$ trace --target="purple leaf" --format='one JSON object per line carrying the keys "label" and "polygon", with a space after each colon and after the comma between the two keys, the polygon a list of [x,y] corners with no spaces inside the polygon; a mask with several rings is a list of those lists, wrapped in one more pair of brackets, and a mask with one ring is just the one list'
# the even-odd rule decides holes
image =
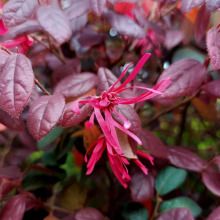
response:
{"label": "purple leaf", "polygon": [[14,166],[6,166],[8,167],[4,167],[0,169],[0,178],[16,179],[19,179],[21,175],[20,170],[18,167]]}
{"label": "purple leaf", "polygon": [[88,19],[88,18],[87,14],[85,14],[81,16],[71,20],[70,22],[70,26],[73,33],[75,33],[79,31],[84,27],[86,26]]}
{"label": "purple leaf", "polygon": [[117,80],[116,76],[108,69],[106,68],[99,68],[98,73],[97,91],[97,94],[100,95],[101,95],[102,92],[107,91],[110,87],[110,86],[114,84]]}
{"label": "purple leaf", "polygon": [[83,121],[89,114],[93,107],[88,104],[79,104],[80,109],[80,113],[79,115],[74,113],[72,109],[73,102],[69,102],[71,103],[67,103],[65,106],[61,120],[60,119],[62,127],[70,127],[75,125]]}
{"label": "purple leaf", "polygon": [[63,97],[59,95],[52,95],[50,96],[42,96],[33,103],[32,104],[29,111],[27,123],[28,129],[30,133],[33,137],[39,141],[40,140],[46,135],[55,127],[59,120],[62,114],[65,105],[65,101]]}
{"label": "purple leaf", "polygon": [[67,16],[70,21],[73,19],[77,18],[86,14],[89,10],[89,0],[72,0],[70,7],[68,7],[68,8],[64,10],[64,12]]}
{"label": "purple leaf", "polygon": [[178,61],[174,63],[159,76],[158,82],[159,82],[164,79],[171,78],[172,80],[171,85],[165,90],[163,95],[161,95],[161,97],[166,98],[179,98],[186,95],[190,95],[201,85],[205,78],[207,73],[205,66],[203,65],[198,61],[193,59],[187,58]]}
{"label": "purple leaf", "polygon": [[167,158],[168,154],[168,151],[166,147],[159,138],[158,138],[151,132],[147,130],[143,129],[142,129],[140,138],[142,142],[143,146],[142,147],[148,151],[152,156],[160,158]]}
{"label": "purple leaf", "polygon": [[7,33],[6,37],[9,39],[12,39],[20,36],[25,35],[42,30],[41,26],[39,24],[36,20],[30,20],[26,21],[26,22],[19,25],[17,25],[14,27],[10,29],[9,30]]}
{"label": "purple leaf", "polygon": [[174,47],[178,45],[182,41],[184,37],[184,33],[182,31],[178,30],[169,30],[171,31],[167,31],[166,34],[165,38],[165,42],[164,44],[167,49],[170,50]]}
{"label": "purple leaf", "polygon": [[[81,72],[81,64],[80,59],[76,58],[74,59],[66,59],[66,63],[64,64],[62,64],[55,68],[54,72],[53,73],[53,78],[54,82],[58,82],[65,78],[66,76]],[[55,59],[54,62],[56,61]]]}
{"label": "purple leaf", "polygon": [[54,93],[56,94],[60,94],[67,98],[73,98],[78,97],[83,95],[89,91],[96,86],[97,80],[97,78],[95,74],[87,72],[84,73],[76,74],[74,74],[66,77],[61,81],[59,82],[55,89]]}
{"label": "purple leaf", "polygon": [[206,30],[208,26],[210,18],[210,13],[206,11],[205,4],[199,9],[199,10],[197,14],[194,30],[194,33],[197,44],[199,45],[206,34]]}
{"label": "purple leaf", "polygon": [[23,120],[20,118],[15,118],[11,117],[8,113],[1,109],[0,110],[0,123],[1,123],[7,127],[13,130],[20,131],[22,131],[24,126]]}
{"label": "purple leaf", "polygon": [[[137,134],[135,135],[140,135],[141,129],[141,122],[139,117],[135,110],[129,105],[117,105],[119,106],[115,106],[115,110],[120,114],[124,116],[127,120],[131,122],[131,127],[129,129],[131,132]],[[115,120],[119,122],[119,123],[123,125],[123,123],[121,119],[114,113],[113,112],[113,116]]]}
{"label": "purple leaf", "polygon": [[174,208],[170,210],[169,210],[164,213],[158,218],[155,220],[194,220],[194,219],[191,212],[188,208]]}
{"label": "purple leaf", "polygon": [[110,25],[116,29],[120,34],[135,38],[144,38],[146,34],[145,29],[141,28],[135,21],[127,17],[116,13],[112,11],[107,11],[109,12],[104,12],[103,15],[104,17]]}
{"label": "purple leaf", "polygon": [[219,220],[220,218],[220,207],[219,207],[213,211],[209,216],[207,219],[208,220]]}
{"label": "purple leaf", "polygon": [[12,27],[16,26],[30,19],[35,13],[35,11],[38,6],[38,1],[36,0],[11,0],[7,2],[3,8],[2,15],[2,16],[5,26],[9,28]]}
{"label": "purple leaf", "polygon": [[131,176],[132,177],[130,183],[129,188],[130,188],[132,200],[136,202],[142,202],[153,198],[155,190],[154,189],[154,185],[155,179],[151,172],[147,175],[146,175],[140,170],[135,170]]}
{"label": "purple leaf", "polygon": [[206,91],[212,95],[217,97],[220,98],[220,80],[215,80],[213,81],[212,81],[208,83],[207,84],[202,86],[202,89]]}
{"label": "purple leaf", "polygon": [[100,213],[97,209],[91,208],[86,208],[82,209],[76,213],[75,218],[75,220],[103,220],[104,218],[104,217],[101,212]]}
{"label": "purple leaf", "polygon": [[220,196],[220,171],[219,173],[220,165],[220,156],[216,156],[212,161],[208,163],[208,164],[204,169],[202,173],[202,179],[207,188],[214,194],[218,196]]}
{"label": "purple leaf", "polygon": [[7,59],[8,59],[9,55],[8,53],[0,49],[0,74],[2,72],[2,68],[3,68],[5,64]]}
{"label": "purple leaf", "polygon": [[207,11],[211,12],[219,8],[220,8],[220,0],[206,0],[206,7]]}
{"label": "purple leaf", "polygon": [[25,56],[21,54],[13,54],[8,57],[2,69],[1,75],[0,88],[0,106],[6,111],[13,116],[18,117],[27,103],[30,97],[33,88],[34,82],[34,77],[32,67],[29,59]]}
{"label": "purple leaf", "polygon": [[207,47],[210,58],[212,69],[213,70],[215,70],[220,69],[220,35],[218,29],[214,28],[213,28],[208,31],[206,41],[207,39]]}
{"label": "purple leaf", "polygon": [[89,0],[90,9],[97,15],[100,16],[102,13],[104,9],[106,4],[106,0]]}
{"label": "purple leaf", "polygon": [[193,8],[198,6],[204,3],[206,1],[204,0],[183,0],[182,2],[181,0],[181,5],[180,9],[184,12],[187,13],[193,9]]}
{"label": "purple leaf", "polygon": [[200,173],[203,169],[206,164],[206,161],[202,159],[195,154],[188,150],[181,147],[178,147],[170,146],[167,148],[169,152],[168,159],[171,164],[177,167]]}
{"label": "purple leaf", "polygon": [[59,44],[61,44],[69,40],[72,34],[69,21],[65,15],[59,8],[51,6],[42,6],[38,8],[37,13],[37,19],[43,30],[53,37]]}
{"label": "purple leaf", "polygon": [[25,210],[25,199],[23,195],[15,195],[17,196],[13,196],[7,203],[2,210],[0,214],[0,219],[3,220],[13,220],[11,219],[18,220],[22,220]]}

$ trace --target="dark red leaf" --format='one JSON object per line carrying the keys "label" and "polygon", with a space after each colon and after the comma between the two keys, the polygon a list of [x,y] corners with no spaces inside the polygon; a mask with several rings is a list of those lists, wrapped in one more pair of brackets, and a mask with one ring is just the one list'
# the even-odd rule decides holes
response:
{"label": "dark red leaf", "polygon": [[14,27],[10,29],[9,30],[7,33],[6,37],[9,39],[12,39],[20,36],[25,35],[42,30],[41,26],[39,24],[36,20],[30,20],[26,21],[26,22],[19,25],[17,25]]}
{"label": "dark red leaf", "polygon": [[[80,59],[76,58],[74,59],[66,59],[66,63],[64,64],[62,64],[55,68],[54,72],[53,73],[53,78],[54,82],[56,82],[60,81],[66,77],[67,76],[73,74],[82,72],[81,71],[81,64]],[[56,61],[55,59],[54,61]]]}
{"label": "dark red leaf", "polygon": [[[139,136],[141,131],[141,122],[139,117],[135,110],[129,105],[117,105],[116,107],[115,105],[115,110],[120,114],[124,116],[125,118],[131,122],[131,127],[128,129],[133,133],[134,133]],[[123,124],[122,120],[114,113],[113,112],[113,117],[121,124]]]}
{"label": "dark red leaf", "polygon": [[42,6],[38,8],[37,13],[37,17],[38,21],[41,26],[43,30],[53,37],[59,44],[61,44],[69,40],[72,34],[69,21],[65,15],[59,8],[51,6]]}
{"label": "dark red leaf", "polygon": [[101,212],[100,213],[97,209],[91,208],[86,208],[82,209],[76,213],[75,218],[75,220],[103,220],[104,218],[104,217]]}
{"label": "dark red leaf", "polygon": [[174,63],[159,76],[158,82],[159,82],[164,79],[171,78],[172,80],[171,85],[163,92],[166,94],[161,95],[161,97],[166,98],[179,98],[186,95],[190,95],[201,85],[205,78],[207,73],[205,66],[203,65],[198,61],[193,59],[187,58],[178,61]]}
{"label": "dark red leaf", "polygon": [[213,211],[209,216],[207,219],[208,220],[219,220],[220,216],[220,207],[219,207]]}
{"label": "dark red leaf", "polygon": [[0,214],[0,219],[3,220],[22,220],[25,210],[25,199],[23,195],[15,195],[17,196],[13,196],[7,203],[2,210]]}
{"label": "dark red leaf", "polygon": [[80,109],[80,113],[79,115],[74,113],[72,109],[73,102],[69,103],[68,102],[65,106],[61,120],[61,123],[62,127],[70,127],[75,125],[83,121],[89,114],[92,109],[92,108],[93,107],[88,104],[79,104]]}
{"label": "dark red leaf", "polygon": [[179,147],[170,146],[167,148],[169,152],[168,159],[172,165],[176,166],[177,167],[200,173],[203,169],[206,164],[206,161],[202,159],[195,154],[185,148]]}
{"label": "dark red leaf", "polygon": [[170,210],[169,210],[164,213],[158,218],[155,220],[194,220],[194,219],[190,210],[186,208],[174,208]]}
{"label": "dark red leaf", "polygon": [[4,167],[0,169],[0,178],[16,179],[19,179],[20,177],[20,169],[18,167],[14,166],[6,166],[8,167]]}
{"label": "dark red leaf", "polygon": [[132,200],[136,202],[142,202],[153,198],[155,190],[154,189],[154,185],[155,179],[152,173],[150,173],[147,175],[146,175],[140,170],[135,170],[131,176],[132,177],[130,182],[129,186],[131,193]]}
{"label": "dark red leaf", "polygon": [[206,0],[206,5],[207,11],[211,12],[219,8],[220,8],[220,0]]}
{"label": "dark red leaf", "polygon": [[142,142],[143,146],[142,147],[148,151],[152,156],[160,158],[167,158],[168,154],[168,151],[166,147],[159,138],[158,138],[151,132],[147,130],[143,129],[142,129],[140,138]]}
{"label": "dark red leaf", "polygon": [[184,37],[184,33],[182,31],[178,30],[171,30],[166,32],[165,40],[164,44],[167,49],[170,50],[174,47],[178,45],[182,41]]}
{"label": "dark red leaf", "polygon": [[66,77],[61,81],[59,82],[55,89],[54,93],[56,94],[60,94],[67,98],[73,98],[78,97],[83,95],[89,91],[96,86],[97,80],[97,78],[95,74],[87,72],[84,73],[76,74],[74,74]]}
{"label": "dark red leaf", "polygon": [[11,116],[6,112],[4,110],[0,109],[0,123],[1,123],[7,127],[13,130],[20,131],[22,131],[24,126],[23,120],[20,118],[15,118]]}
{"label": "dark red leaf", "polygon": [[194,30],[194,33],[197,44],[200,45],[201,41],[204,37],[206,34],[206,30],[208,26],[210,18],[210,13],[206,11],[205,3],[199,10],[197,14]]}
{"label": "dark red leaf", "polygon": [[71,3],[70,7],[66,8],[64,12],[67,16],[69,20],[71,20],[79,17],[85,14],[89,11],[89,0],[72,0]]}
{"label": "dark red leaf", "polygon": [[106,0],[89,0],[90,9],[97,15],[100,16],[102,13],[104,9],[106,4]]}
{"label": "dark red leaf", "polygon": [[202,89],[215,96],[219,98],[220,98],[220,80],[216,80],[212,81],[208,83],[207,84],[202,86]]}
{"label": "dark red leaf", "polygon": [[120,34],[135,38],[144,38],[146,34],[145,29],[140,27],[135,21],[125,16],[119,14],[112,11],[107,11],[109,12],[104,12],[103,15],[104,17],[110,25],[116,29]]}
{"label": "dark red leaf", "polygon": [[106,68],[99,68],[98,73],[97,91],[97,94],[100,95],[103,91],[107,91],[110,87],[110,86],[114,84],[117,80],[116,76],[108,69]]}
{"label": "dark red leaf", "polygon": [[202,178],[204,183],[209,190],[214,194],[218,196],[220,196],[220,171],[219,173],[220,165],[220,156],[216,156],[204,169],[202,173]]}
{"label": "dark red leaf", "polygon": [[33,88],[34,82],[34,77],[32,68],[30,60],[25,56],[21,54],[13,54],[8,57],[2,69],[0,85],[0,106],[6,111],[13,116],[18,117],[27,103],[30,97]]}
{"label": "dark red leaf", "polygon": [[36,9],[38,6],[38,1],[36,0],[14,0],[10,0],[4,5],[2,13],[2,16],[5,26],[9,28],[9,27],[13,27],[18,25],[30,19],[35,13]]}
{"label": "dark red leaf", "polygon": [[33,103],[32,104],[29,111],[27,123],[28,129],[30,133],[35,139],[40,140],[46,135],[55,127],[59,120],[63,112],[64,107],[65,105],[65,101],[63,97],[59,95],[52,95],[50,96],[42,96]]}
{"label": "dark red leaf", "polygon": [[213,28],[208,31],[206,39],[207,41],[207,47],[211,63],[212,69],[215,70],[220,69],[220,35],[217,28]]}
{"label": "dark red leaf", "polygon": [[183,0],[185,1],[181,1],[181,6],[180,8],[183,12],[187,13],[193,9],[193,8],[198,6],[204,3],[205,0]]}

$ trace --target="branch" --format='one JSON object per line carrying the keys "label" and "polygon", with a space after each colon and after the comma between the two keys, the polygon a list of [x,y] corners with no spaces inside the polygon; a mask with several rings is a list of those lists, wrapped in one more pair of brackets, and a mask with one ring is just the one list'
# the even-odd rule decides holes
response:
{"label": "branch", "polygon": [[152,118],[150,120],[146,121],[143,122],[143,126],[146,126],[157,120],[159,117],[173,111],[175,109],[179,107],[188,103],[198,95],[200,91],[197,92],[191,96],[186,98],[178,103],[177,103],[170,107],[158,113]]}
{"label": "branch", "polygon": [[158,215],[159,214],[158,211],[160,205],[162,201],[162,197],[161,199],[157,193],[156,198],[156,204],[152,215],[150,219],[150,220],[154,220]]}
{"label": "branch", "polygon": [[34,81],[37,86],[47,95],[51,95],[49,91],[47,91],[39,81],[35,78]]}

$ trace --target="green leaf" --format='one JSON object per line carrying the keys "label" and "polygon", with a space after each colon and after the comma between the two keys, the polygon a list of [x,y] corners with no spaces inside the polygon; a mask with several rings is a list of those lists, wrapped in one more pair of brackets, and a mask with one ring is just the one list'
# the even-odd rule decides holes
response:
{"label": "green leaf", "polygon": [[127,220],[147,220],[148,218],[148,212],[145,207],[140,204],[136,203],[130,203],[126,205],[123,209],[122,214],[123,218],[125,218]]}
{"label": "green leaf", "polygon": [[171,166],[166,167],[166,168],[159,172],[156,179],[155,186],[157,193],[161,196],[166,194],[170,192],[175,189],[185,181],[187,174],[187,173],[185,170],[176,168]]}
{"label": "green leaf", "polygon": [[200,214],[202,210],[201,209],[192,199],[185,197],[179,197],[174,199],[168,200],[166,201],[161,204],[159,210],[160,212],[164,212],[169,210],[173,208],[182,207],[183,207],[187,208],[191,210],[193,216],[196,217]]}
{"label": "green leaf", "polygon": [[52,143],[52,142],[56,140],[56,138],[60,136],[64,130],[65,129],[59,126],[58,126],[56,127],[48,134],[40,141],[38,143],[38,148],[41,149],[47,146]]}

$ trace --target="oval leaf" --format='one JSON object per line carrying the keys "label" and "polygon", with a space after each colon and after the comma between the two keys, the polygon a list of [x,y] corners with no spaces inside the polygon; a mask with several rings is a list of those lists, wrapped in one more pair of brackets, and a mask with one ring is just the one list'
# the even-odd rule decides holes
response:
{"label": "oval leaf", "polygon": [[186,169],[192,171],[200,173],[203,169],[206,164],[206,161],[202,159],[195,154],[188,150],[181,147],[175,147],[171,146],[173,147],[168,147],[169,155],[168,154],[168,159],[172,165],[176,166],[180,168]]}
{"label": "oval leaf", "polygon": [[206,39],[207,41],[207,47],[211,63],[211,66],[213,70],[215,70],[220,69],[220,35],[217,28],[213,28],[208,31]]}
{"label": "oval leaf", "polygon": [[116,13],[112,11],[108,11],[108,12],[103,13],[104,18],[106,19],[109,24],[117,30],[120,34],[128,36],[135,38],[144,38],[146,35],[145,29],[141,28],[134,20],[122,15]]}
{"label": "oval leaf", "polygon": [[29,59],[25,56],[21,54],[13,54],[8,57],[2,69],[0,85],[0,106],[6,111],[13,116],[18,117],[27,103],[31,95],[34,83],[34,77],[32,67]]}
{"label": "oval leaf", "polygon": [[79,106],[80,110],[80,114],[79,115],[73,112],[72,108],[73,102],[69,103],[68,102],[65,106],[61,120],[61,123],[62,127],[70,127],[75,125],[83,121],[89,114],[92,109],[92,106],[88,104],[81,104],[80,102]]}
{"label": "oval leaf", "polygon": [[50,96],[42,96],[33,103],[32,104],[29,111],[27,123],[28,128],[31,135],[38,140],[40,140],[46,135],[55,127],[59,120],[62,114],[65,105],[65,101],[63,97],[58,95],[54,95]]}
{"label": "oval leaf", "polygon": [[202,86],[202,89],[215,96],[219,98],[220,98],[220,80],[216,80],[212,81],[208,83],[207,84]]}
{"label": "oval leaf", "polygon": [[42,6],[38,8],[37,13],[37,19],[43,30],[53,37],[59,44],[61,44],[69,40],[72,34],[69,21],[66,17],[65,15],[59,8],[51,6]]}
{"label": "oval leaf", "polygon": [[25,210],[25,199],[23,195],[15,195],[17,196],[13,196],[7,203],[2,210],[0,214],[0,219],[3,220],[7,220],[11,219],[22,220]]}
{"label": "oval leaf", "polygon": [[215,209],[207,219],[208,220],[219,220],[220,218],[220,207],[216,208],[218,209]]}
{"label": "oval leaf", "polygon": [[218,196],[220,196],[220,174],[219,170],[220,166],[220,156],[216,156],[208,165],[209,166],[206,166],[202,173],[202,178],[204,183],[209,190],[214,194]]}
{"label": "oval leaf", "polygon": [[152,156],[160,158],[167,158],[168,154],[168,151],[166,147],[159,138],[158,138],[151,132],[147,130],[143,129],[142,129],[140,138],[142,142],[143,146],[143,148],[149,152]]}
{"label": "oval leaf", "polygon": [[95,74],[91,73],[87,72],[89,73],[74,74],[66,77],[61,81],[58,84],[55,89],[54,94],[60,94],[64,96],[66,98],[73,98],[78,97],[83,95],[89,91],[96,86],[97,80],[97,78]]}
{"label": "oval leaf", "polygon": [[75,216],[75,220],[103,220],[104,218],[104,217],[101,212],[100,213],[97,209],[91,208],[85,208],[77,212]]}
{"label": "oval leaf", "polygon": [[[156,178],[155,187],[158,194],[162,196],[170,192],[175,189],[185,181],[187,175],[187,171],[169,166],[167,167],[161,171],[159,173]],[[176,178],[173,178],[174,177]]]}
{"label": "oval leaf", "polygon": [[12,27],[16,26],[30,19],[35,13],[35,11],[38,6],[38,1],[36,0],[10,0],[4,5],[2,13],[2,16],[5,26],[9,28]]}
{"label": "oval leaf", "polygon": [[132,200],[136,202],[143,202],[149,199],[152,199],[154,195],[154,185],[155,179],[152,173],[151,172],[147,175],[146,175],[140,170],[136,170],[135,168],[135,172],[132,172],[131,179],[129,186],[131,193]]}
{"label": "oval leaf", "polygon": [[159,211],[161,212],[164,212],[174,208],[180,207],[184,207],[187,208],[191,210],[193,216],[196,217],[200,214],[202,210],[201,209],[193,200],[187,197],[180,197],[165,201],[160,205]]}
{"label": "oval leaf", "polygon": [[158,218],[155,220],[194,220],[194,219],[190,210],[186,208],[176,208],[172,209],[168,211],[163,214]]}
{"label": "oval leaf", "polygon": [[215,10],[220,8],[220,0],[206,0],[206,7],[207,11],[211,12]]}
{"label": "oval leaf", "polygon": [[163,95],[161,95],[161,97],[166,98],[179,98],[186,95],[190,95],[201,85],[205,78],[206,74],[207,74],[206,69],[199,61],[192,59],[187,58],[185,59],[181,59],[181,60],[174,63],[167,69],[162,73],[158,80],[158,82],[159,82],[164,79],[171,78],[172,82],[170,86],[165,90]]}

